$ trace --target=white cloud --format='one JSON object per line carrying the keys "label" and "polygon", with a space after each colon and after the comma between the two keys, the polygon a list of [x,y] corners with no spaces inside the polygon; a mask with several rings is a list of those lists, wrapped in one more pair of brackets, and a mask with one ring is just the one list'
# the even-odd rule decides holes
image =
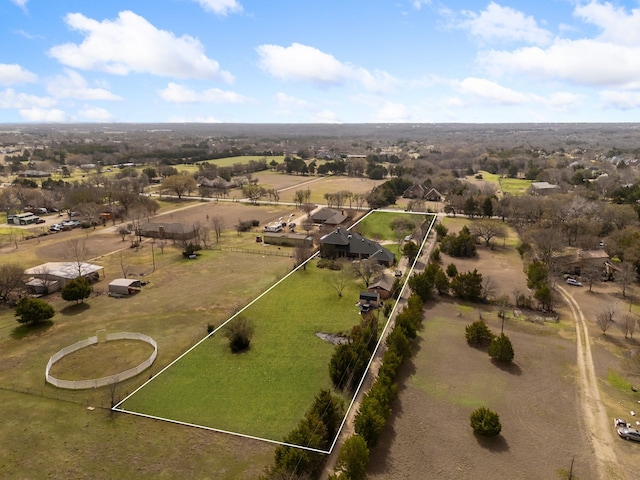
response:
{"label": "white cloud", "polygon": [[206,56],[201,41],[187,35],[176,37],[173,33],[158,29],[142,17],[130,11],[122,11],[115,21],[105,20],[101,22],[86,17],[79,13],[68,14],[65,18],[66,23],[73,29],[86,35],[81,44],[67,43],[50,48],[49,54],[65,65],[82,70],[97,70],[119,75],[125,75],[131,73],[141,73],[178,78],[218,79],[230,82],[234,79],[231,74],[221,70],[218,62]]}
{"label": "white cloud", "polygon": [[469,95],[487,101],[492,104],[505,105],[520,105],[529,102],[530,98],[526,95],[511,89],[507,88],[487,79],[470,77],[460,81],[457,88],[461,94]]}
{"label": "white cloud", "polygon": [[176,116],[169,118],[169,123],[221,123],[221,120],[217,119],[213,117],[195,117],[191,118]]}
{"label": "white cloud", "polygon": [[608,2],[603,3],[593,0],[585,5],[578,5],[574,12],[577,17],[581,18],[587,22],[599,27],[602,31],[598,38],[605,42],[612,42],[616,44],[640,46],[640,9],[632,9],[629,15],[624,7],[618,7]]}
{"label": "white cloud", "polygon": [[320,123],[340,123],[338,115],[334,112],[330,110],[325,109],[314,114],[312,117],[313,122]]}
{"label": "white cloud", "polygon": [[410,121],[410,113],[407,107],[403,104],[392,102],[386,102],[382,107],[377,110],[375,121],[383,123],[402,123]]}
{"label": "white cloud", "polygon": [[431,4],[431,0],[413,0],[412,3],[413,7],[418,10],[420,10],[423,5],[427,5]]}
{"label": "white cloud", "polygon": [[36,107],[43,108],[49,108],[56,105],[56,100],[48,97],[40,97],[33,95],[14,92],[16,91],[10,88],[0,92],[0,108],[7,109],[15,109]]}
{"label": "white cloud", "polygon": [[640,47],[628,47],[586,39],[584,40],[558,40],[548,48],[530,47],[509,51],[489,51],[480,53],[478,59],[482,68],[493,75],[514,74],[528,74],[542,78],[567,80],[576,84],[598,86],[610,85],[632,87],[640,76]]}
{"label": "white cloud", "polygon": [[175,103],[194,103],[198,102],[217,103],[227,103],[240,104],[248,102],[249,98],[235,92],[222,90],[217,88],[209,89],[199,92],[179,84],[170,82],[166,88],[159,91],[159,94],[163,100]]}
{"label": "white cloud", "polygon": [[26,6],[29,0],[9,0],[13,3],[24,10],[26,13]]}
{"label": "white cloud", "polygon": [[65,75],[59,75],[47,82],[47,91],[56,98],[69,98],[85,100],[122,100],[122,98],[103,88],[90,88],[85,80],[79,73],[65,68]]}
{"label": "white cloud", "polygon": [[271,75],[282,80],[291,81],[307,81],[325,87],[343,84],[349,80],[359,82],[369,91],[391,91],[399,82],[388,73],[381,71],[370,72],[366,69],[341,62],[334,57],[315,48],[297,43],[294,43],[288,47],[267,44],[258,46],[256,50],[260,57],[259,66]]}
{"label": "white cloud", "polygon": [[275,95],[276,102],[280,108],[284,108],[286,109],[290,108],[297,109],[308,109],[312,108],[312,104],[306,100],[287,95],[287,94],[280,92]]}
{"label": "white cloud", "polygon": [[548,99],[544,99],[542,102],[555,111],[560,111],[565,112],[575,110],[582,106],[584,102],[585,96],[568,92],[557,92],[552,94]]}
{"label": "white cloud", "polygon": [[230,13],[239,13],[242,11],[242,7],[240,3],[236,0],[195,0],[205,11],[209,11],[219,15],[225,16]]}
{"label": "white cloud", "polygon": [[578,85],[599,86],[633,89],[640,88],[640,9],[635,9],[628,12],[623,8],[594,0],[587,4],[577,6],[574,11],[575,16],[599,28],[601,32],[593,38],[568,39],[556,38],[547,48],[535,47],[527,47],[514,50],[491,50],[478,53],[478,61],[484,71],[495,76],[509,74],[533,76],[545,80],[564,80]]}
{"label": "white cloud", "polygon": [[473,35],[485,41],[522,41],[534,44],[547,44],[551,39],[550,32],[538,26],[534,18],[510,7],[504,7],[492,1],[483,12],[478,13],[469,11],[462,11],[467,20],[461,21],[457,26],[469,31]]}
{"label": "white cloud", "polygon": [[607,90],[599,93],[605,107],[606,108],[613,108],[623,110],[629,110],[637,108],[640,108],[640,93],[636,92],[616,91]]}
{"label": "white cloud", "polygon": [[0,64],[0,85],[8,85],[27,82],[34,82],[38,79],[36,75],[17,64]]}
{"label": "white cloud", "polygon": [[93,107],[85,105],[83,109],[78,112],[79,116],[87,120],[94,122],[110,122],[115,119],[114,115],[105,109],[97,107]]}
{"label": "white cloud", "polygon": [[256,48],[260,58],[260,66],[270,74],[283,80],[309,81],[321,84],[335,84],[342,83],[348,76],[348,67],[340,62],[332,56],[312,47],[294,43],[289,48],[276,45],[262,45]]}
{"label": "white cloud", "polygon": [[51,122],[55,123],[66,122],[67,120],[66,114],[62,110],[56,109],[44,109],[33,107],[32,108],[19,110],[20,115],[27,120],[35,122],[40,122],[47,123]]}

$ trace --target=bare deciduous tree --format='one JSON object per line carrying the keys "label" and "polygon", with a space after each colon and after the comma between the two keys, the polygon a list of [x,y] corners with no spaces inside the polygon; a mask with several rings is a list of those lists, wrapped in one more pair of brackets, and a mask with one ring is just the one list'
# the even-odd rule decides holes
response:
{"label": "bare deciduous tree", "polygon": [[50,274],[50,269],[45,265],[37,268],[35,272],[37,276],[35,278],[37,284],[41,286],[48,295],[49,292],[49,287],[57,282]]}
{"label": "bare deciduous tree", "polygon": [[596,316],[596,322],[606,336],[606,331],[613,325],[614,321],[614,316],[616,312],[614,307],[611,306],[607,306],[600,312]]}
{"label": "bare deciduous tree", "polygon": [[638,319],[631,313],[626,313],[623,317],[621,321],[619,322],[619,326],[624,335],[626,339],[628,337],[633,338],[633,334],[635,330],[637,321]]}
{"label": "bare deciduous tree", "polygon": [[581,269],[581,276],[584,281],[589,284],[589,291],[592,291],[593,282],[601,278],[602,276],[602,268],[591,264],[587,265]]}
{"label": "bare deciduous tree", "polygon": [[481,297],[483,300],[487,300],[490,297],[494,296],[496,291],[497,285],[495,281],[490,277],[483,277]]}
{"label": "bare deciduous tree", "polygon": [[360,278],[364,281],[367,288],[368,288],[371,282],[383,269],[376,259],[372,258],[362,260],[353,262],[352,265],[352,269],[356,277]]}
{"label": "bare deciduous tree", "polygon": [[122,273],[124,278],[126,279],[128,275],[131,271],[131,256],[128,251],[120,250],[119,253],[119,261],[121,268]]}
{"label": "bare deciduous tree", "polygon": [[204,225],[198,221],[193,226],[194,231],[196,235],[195,236],[195,241],[198,245],[202,244],[203,248],[207,248],[210,237],[210,230],[208,226]]}
{"label": "bare deciduous tree", "polygon": [[88,249],[84,240],[74,239],[70,239],[66,244],[65,256],[67,261],[74,264],[79,276],[83,276],[83,264],[89,259],[90,255],[89,249]]}
{"label": "bare deciduous tree", "polygon": [[22,279],[24,270],[23,267],[18,264],[4,264],[0,265],[0,301],[6,302],[9,295],[20,286]]}
{"label": "bare deciduous tree", "polygon": [[[295,255],[296,267],[302,264],[308,259],[311,254],[311,249],[308,245],[305,244],[296,246],[295,251]],[[306,270],[306,264],[304,264],[302,269]]]}
{"label": "bare deciduous tree", "polygon": [[331,287],[336,291],[339,297],[342,297],[343,292],[347,285],[352,280],[351,271],[346,265],[342,264],[340,270],[335,272],[332,276],[330,282]]}
{"label": "bare deciduous tree", "polygon": [[216,243],[219,243],[222,233],[225,227],[225,223],[223,218],[221,216],[217,215],[216,215],[211,220],[214,232],[216,239]]}
{"label": "bare deciduous tree", "polygon": [[504,224],[500,221],[488,219],[474,221],[470,227],[470,231],[474,236],[482,238],[485,241],[487,246],[490,246],[490,242],[492,238],[505,238],[507,230]]}
{"label": "bare deciduous tree", "polygon": [[623,262],[619,264],[619,269],[615,275],[615,279],[616,283],[620,286],[621,292],[623,297],[626,297],[626,289],[632,282],[635,279],[636,275],[634,266],[628,262]]}
{"label": "bare deciduous tree", "polygon": [[554,253],[558,252],[563,246],[561,234],[557,228],[542,227],[534,230],[529,233],[529,236],[536,247],[536,251],[540,257],[541,261],[550,266]]}

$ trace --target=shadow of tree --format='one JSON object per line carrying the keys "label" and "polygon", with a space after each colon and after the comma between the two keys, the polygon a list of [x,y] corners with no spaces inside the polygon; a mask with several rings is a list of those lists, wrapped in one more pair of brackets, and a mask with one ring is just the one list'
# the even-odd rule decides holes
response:
{"label": "shadow of tree", "polygon": [[39,322],[35,324],[23,324],[15,328],[11,333],[11,337],[18,340],[26,337],[33,333],[46,331],[48,329],[52,326],[54,322],[50,320],[46,320],[48,321]]}
{"label": "shadow of tree", "polygon": [[492,362],[495,366],[501,370],[514,375],[518,375],[518,376],[522,375],[522,370],[520,366],[516,363],[512,362],[508,363],[503,363],[492,360]]}
{"label": "shadow of tree", "polygon": [[60,310],[60,313],[68,316],[73,315],[77,315],[84,312],[90,308],[89,303],[81,303],[69,305]]}
{"label": "shadow of tree", "polygon": [[509,451],[509,446],[507,441],[502,435],[498,435],[494,437],[484,437],[475,433],[474,435],[479,444],[484,448],[491,451],[491,452],[500,453]]}

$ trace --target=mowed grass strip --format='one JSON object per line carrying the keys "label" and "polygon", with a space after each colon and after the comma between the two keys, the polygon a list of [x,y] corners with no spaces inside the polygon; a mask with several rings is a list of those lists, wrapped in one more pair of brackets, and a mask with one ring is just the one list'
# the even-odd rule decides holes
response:
{"label": "mowed grass strip", "polygon": [[312,261],[306,270],[298,270],[241,314],[254,323],[255,330],[249,350],[243,353],[232,354],[221,329],[202,343],[121,405],[123,409],[165,418],[278,441],[294,428],[321,388],[331,387],[328,366],[334,347],[316,336],[316,332],[337,333],[347,331],[360,320],[356,306],[359,287],[354,281],[346,288],[341,299],[330,285],[337,272],[317,268]]}

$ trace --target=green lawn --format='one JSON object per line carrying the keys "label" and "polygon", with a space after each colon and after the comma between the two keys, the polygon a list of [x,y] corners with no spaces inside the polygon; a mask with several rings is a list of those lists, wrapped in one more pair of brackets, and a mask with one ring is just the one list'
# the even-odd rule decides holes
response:
{"label": "green lawn", "polygon": [[335,333],[347,331],[360,319],[355,305],[360,287],[354,282],[338,297],[329,282],[336,272],[320,269],[312,261],[307,270],[298,270],[241,314],[255,323],[255,331],[250,348],[246,353],[231,354],[221,330],[216,332],[141,390],[123,403],[122,409],[151,415],[274,440],[281,440],[299,421],[320,389],[331,386],[327,368],[334,346],[316,337],[315,332]]}
{"label": "green lawn", "polygon": [[503,177],[497,174],[492,174],[485,171],[481,171],[483,181],[496,184],[500,189],[503,194],[518,195],[523,195],[526,193],[532,182],[524,179]]}
{"label": "green lawn", "polygon": [[228,167],[232,166],[236,164],[246,164],[253,160],[254,161],[259,161],[265,158],[268,166],[273,159],[278,163],[282,163],[284,160],[284,156],[237,156],[235,157],[231,157],[215,159],[206,160],[198,163],[209,163],[214,164],[221,167]]}
{"label": "green lawn", "polygon": [[430,222],[431,216],[427,216],[419,214],[397,212],[375,212],[375,214],[369,215],[362,219],[354,228],[365,237],[378,241],[386,240],[393,241],[397,241],[397,235],[391,228],[391,222],[398,218],[404,218],[414,222],[417,226],[428,217]]}
{"label": "green lawn", "polygon": [[512,178],[500,178],[499,181],[500,187],[503,194],[506,193],[513,195],[524,195],[530,187],[532,182],[528,180]]}

